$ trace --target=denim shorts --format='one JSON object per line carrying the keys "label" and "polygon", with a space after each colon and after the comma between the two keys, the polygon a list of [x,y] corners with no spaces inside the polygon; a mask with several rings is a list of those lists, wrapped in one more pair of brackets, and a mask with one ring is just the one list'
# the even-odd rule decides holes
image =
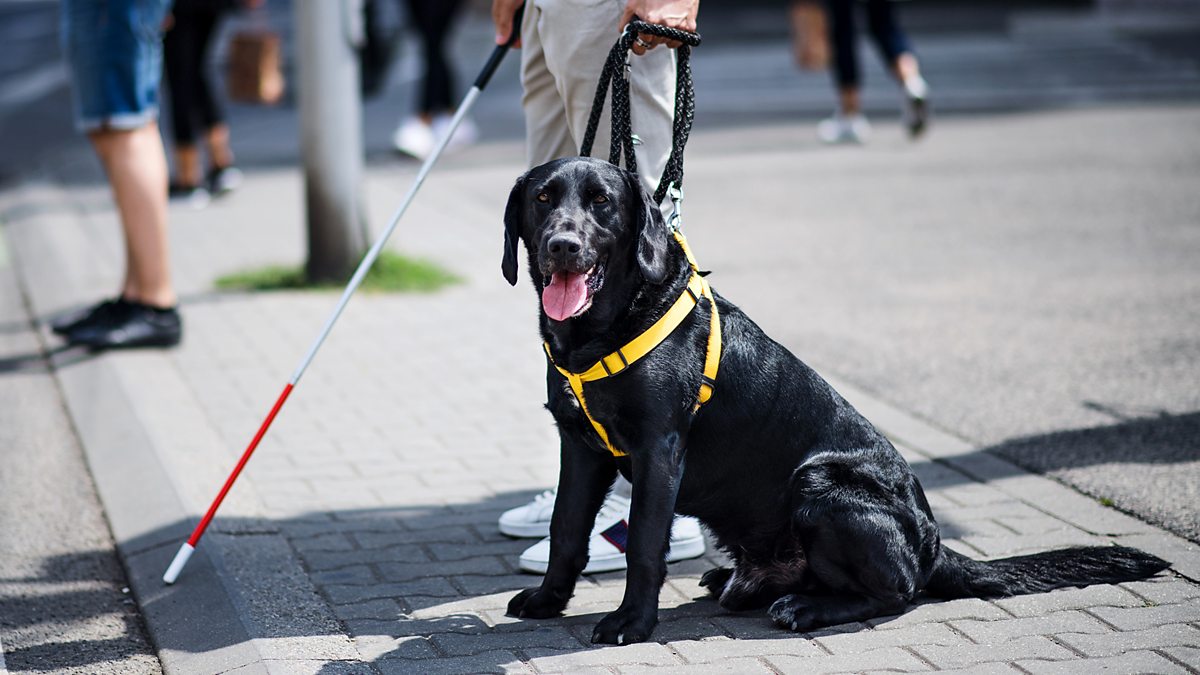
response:
{"label": "denim shorts", "polygon": [[159,88],[162,69],[162,24],[171,0],[65,0],[62,7],[62,40],[71,76],[77,128],[86,132],[102,128],[117,129],[137,129],[156,119],[158,112]]}

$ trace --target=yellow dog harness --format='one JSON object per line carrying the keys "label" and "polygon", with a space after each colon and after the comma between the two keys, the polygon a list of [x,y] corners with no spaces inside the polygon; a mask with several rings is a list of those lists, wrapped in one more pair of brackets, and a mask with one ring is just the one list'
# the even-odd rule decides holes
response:
{"label": "yellow dog harness", "polygon": [[693,414],[712,397],[720,361],[721,347],[721,327],[716,303],[708,283],[699,273],[697,264],[682,234],[676,230],[674,235],[686,255],[692,272],[685,290],[670,308],[650,328],[616,351],[604,357],[584,372],[575,373],[558,366],[551,355],[548,343],[544,343],[544,349],[551,363],[567,380],[585,415],[609,451],[615,456],[625,456],[629,453],[618,449],[612,444],[605,429],[591,414],[585,401],[583,384],[605,378],[622,372],[663,342],[693,310],[702,296],[708,299],[712,311],[702,381]]}

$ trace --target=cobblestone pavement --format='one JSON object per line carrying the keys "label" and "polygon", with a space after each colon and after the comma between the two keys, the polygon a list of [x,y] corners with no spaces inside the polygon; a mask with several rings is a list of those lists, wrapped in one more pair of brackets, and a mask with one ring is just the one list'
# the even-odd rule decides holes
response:
{"label": "cobblestone pavement", "polygon": [[[152,635],[168,672],[395,673],[946,672],[995,673],[1197,672],[1200,653],[1200,553],[1197,546],[1009,463],[831,376],[838,389],[896,440],[925,485],[949,546],[975,556],[1003,556],[1072,544],[1127,543],[1168,558],[1175,567],[1152,580],[993,601],[965,600],[922,605],[903,615],[796,636],[776,629],[761,613],[729,614],[704,599],[697,580],[721,555],[674,564],[661,594],[661,623],[648,644],[597,648],[587,642],[593,624],[620,601],[623,574],[584,578],[564,619],[519,622],[502,613],[509,596],[539,579],[516,571],[516,557],[529,542],[506,539],[495,530],[496,516],[554,483],[557,469],[555,435],[542,403],[544,363],[535,332],[536,301],[524,284],[513,290],[499,278],[500,216],[509,185],[521,169],[516,145],[485,146],[448,161],[432,175],[392,242],[398,249],[443,261],[466,282],[433,296],[362,295],[353,302],[267,437],[176,587],[163,588],[158,578],[195,518],[202,513],[336,299],[331,293],[237,294],[211,291],[215,276],[247,267],[302,259],[303,224],[298,170],[253,172],[241,192],[202,211],[173,210],[173,251],[185,312],[187,339],[179,350],[86,355],[64,349],[52,357]],[[121,266],[113,213],[101,188],[61,188],[30,186],[0,203],[20,272],[41,320],[114,287]],[[698,162],[689,178],[693,190],[713,190],[701,203],[720,198],[723,177],[769,181],[748,154]],[[373,168],[366,188],[373,222],[378,228],[409,184],[411,166]],[[697,254],[719,259],[740,233],[695,211]],[[778,303],[780,285],[760,283],[750,304]],[[807,317],[784,312],[763,318],[776,325],[801,323]],[[769,201],[748,217],[773,217]],[[733,269],[734,288],[753,287]],[[802,343],[784,340],[804,358]],[[970,132],[980,121],[955,123]]]}

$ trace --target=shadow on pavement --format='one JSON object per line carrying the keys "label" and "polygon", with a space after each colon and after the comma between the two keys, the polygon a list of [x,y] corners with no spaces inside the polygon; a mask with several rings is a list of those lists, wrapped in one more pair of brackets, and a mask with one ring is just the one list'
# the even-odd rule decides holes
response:
{"label": "shadow on pavement", "polygon": [[[508,600],[522,589],[539,584],[542,577],[517,571],[517,557],[536,540],[508,538],[497,531],[496,518],[501,511],[526,502],[534,493],[522,490],[471,503],[328,511],[271,521],[218,518],[200,548],[219,546],[223,566],[241,580],[278,578],[273,567],[298,561],[283,561],[242,551],[271,529],[286,541],[324,604],[334,609],[343,631],[357,641],[365,657],[387,671],[415,658],[410,667],[419,670],[420,659],[438,658],[438,672],[460,672],[451,662],[463,658],[461,672],[487,672],[513,661],[513,649],[530,658],[615,647],[589,644],[594,624],[619,604],[624,572],[582,577],[566,617],[542,621],[516,620],[503,616]],[[305,629],[322,623],[295,618],[305,607],[288,603],[289,598],[249,583],[236,591],[235,606],[253,606],[248,623],[256,640],[320,635]],[[706,619],[729,616],[699,592],[689,599],[664,591],[675,600],[664,604],[654,640],[660,643],[730,634]],[[158,650],[209,651],[225,646],[184,630],[157,633]],[[185,601],[171,598],[203,578],[190,578],[188,568],[174,587],[164,590],[157,579],[135,571],[160,607]],[[722,559],[711,549],[708,556],[670,565],[668,581],[693,580]],[[774,628],[763,612],[752,614],[764,637],[780,639],[797,637]],[[121,547],[138,551],[142,543],[163,542],[164,533],[176,524]],[[342,672],[347,663],[333,661],[321,672]],[[484,663],[494,651],[496,663]],[[172,554],[177,542],[165,546]]]}
{"label": "shadow on pavement", "polygon": [[[986,454],[997,455],[1012,462],[1010,474],[987,476],[992,480],[1022,475],[1026,470],[1053,477],[1096,499],[1106,506],[1114,507],[1194,541],[1200,541],[1200,517],[1192,506],[1195,487],[1189,479],[1193,468],[1181,465],[1200,463],[1200,412],[1173,414],[1162,412],[1148,417],[1129,417],[1113,425],[1056,432],[1012,439],[977,451],[959,459]],[[938,462],[930,460],[913,463],[913,469],[927,491],[973,483],[977,479]],[[1104,465],[1120,465],[1128,479],[1115,482],[1089,470]],[[1160,491],[1175,495],[1175,499],[1149,499],[1149,494]],[[1085,402],[1085,406],[1104,411],[1119,418],[1123,416],[1098,404]],[[956,537],[942,520],[944,537]]]}
{"label": "shadow on pavement", "polygon": [[[1104,464],[1174,464],[1200,460],[1200,412],[1173,414],[1163,412],[1154,417],[1134,418],[1117,424],[1087,429],[1075,429],[1013,439],[977,451],[1000,455],[1022,468],[1039,473]],[[911,465],[926,490],[964,483],[975,483],[975,479],[957,471],[938,471],[936,462],[924,461]],[[1023,473],[1018,467],[1014,467],[1013,476]]]}
{"label": "shadow on pavement", "polygon": [[[1062,431],[1014,439],[981,449],[976,452],[997,454],[1028,470],[1043,474],[1062,469],[1079,468],[1107,463],[1166,464],[1200,461],[1200,412],[1173,414],[1163,412],[1153,417],[1135,418],[1108,426]],[[941,470],[938,462],[925,461],[911,464],[926,490],[978,481],[960,472]],[[1011,475],[1019,475],[1024,472],[1015,466]]]}
{"label": "shadow on pavement", "polygon": [[1131,419],[1109,426],[1059,432],[1010,440],[986,449],[1039,473],[1103,463],[1174,463],[1200,460],[1200,411],[1177,415],[1162,413],[1154,417]]}
{"label": "shadow on pavement", "polygon": [[[73,623],[104,623],[103,632],[114,637],[41,643],[35,646],[14,648],[8,644],[4,655],[8,672],[38,671],[43,672],[87,672],[87,667],[95,664],[120,662],[130,657],[145,655],[148,650],[143,640],[146,633],[131,596],[121,590],[118,580],[122,577],[110,550],[77,552],[45,558],[37,572],[25,577],[0,579],[5,592],[0,593],[0,621],[10,630],[19,634],[32,632],[52,634],[55,627]],[[115,615],[111,609],[116,601],[123,604],[125,611]]]}
{"label": "shadow on pavement", "polygon": [[47,351],[39,350],[23,354],[9,355],[0,355],[0,377],[11,374],[49,373],[50,369],[48,365],[48,359],[57,358],[56,367],[65,367],[90,360],[99,354],[85,348],[68,345],[62,345]]}
{"label": "shadow on pavement", "polygon": [[[161,585],[162,570],[192,522],[175,522],[119,546],[159,652],[208,653],[252,640],[350,636],[364,657],[384,671],[420,668],[424,659],[435,659],[442,672],[460,665],[472,672],[489,672],[531,658],[578,658],[578,653],[619,647],[590,645],[594,624],[616,607],[624,587],[624,572],[582,578],[566,616],[545,621],[516,620],[503,616],[508,599],[521,589],[538,584],[541,577],[518,572],[516,558],[533,541],[507,538],[495,529],[498,513],[526,502],[533,493],[520,490],[469,503],[314,511],[284,519],[217,518],[199,551],[216,551],[219,573],[203,572],[195,560],[173,588]],[[1057,447],[1055,466],[1070,461],[1177,461],[1172,440],[1200,437],[1200,413],[1134,420],[1108,427],[1019,439],[983,451],[1035,456]],[[762,610],[737,614],[722,611],[696,583],[700,574],[723,560],[712,548],[704,557],[670,565],[654,643],[721,637],[745,639],[810,639],[814,634],[797,635],[775,628]],[[89,588],[3,600],[2,615],[15,631],[43,621],[87,621],[96,617],[57,613],[58,599],[105,592]],[[10,660],[10,669],[20,673],[30,663],[79,668],[111,658],[114,643],[101,645],[62,644],[37,647],[44,653]],[[225,629],[207,630],[200,598],[210,598],[223,584],[250,637]],[[88,580],[92,553],[46,558],[41,576],[13,581],[35,583],[41,578]],[[913,465],[929,488],[972,480],[935,462]],[[321,672],[348,672],[345,660],[330,660]],[[272,495],[269,475],[256,486],[268,502]],[[821,631],[861,631],[865,624],[850,624]],[[943,525],[943,538],[957,537],[957,528]],[[1133,458],[1126,446],[1151,447]],[[286,547],[269,546],[280,537]]]}
{"label": "shadow on pavement", "polygon": [[[134,588],[158,652],[215,653],[251,639],[265,641],[337,636],[339,629],[358,641],[365,658],[385,671],[418,672],[424,659],[436,658],[438,672],[459,672],[453,661],[462,659],[463,672],[488,672],[518,661],[512,650],[529,659],[620,647],[590,645],[593,625],[618,605],[625,575],[620,572],[582,578],[566,617],[537,621],[503,617],[507,600],[518,591],[541,582],[539,576],[520,573],[515,567],[518,554],[534,541],[507,538],[495,529],[498,512],[529,500],[531,492],[512,492],[476,503],[315,512],[288,519],[218,518],[176,585],[164,588],[157,559],[168,559],[191,523],[173,523],[120,546]],[[54,593],[26,593],[0,599],[0,615],[11,631],[21,632],[44,622],[89,622],[100,616],[86,613],[86,596],[110,592],[96,587],[91,570],[100,551],[45,558],[38,573],[26,579],[1,579],[2,584],[56,585]],[[763,612],[731,616],[699,592],[690,601],[675,593],[673,602],[664,602],[653,642],[731,635],[718,624],[723,617],[755,625],[753,630],[736,629],[735,637],[793,639],[800,637],[774,628]],[[111,652],[121,640],[40,644],[35,652],[8,652],[10,672],[81,669],[127,656]],[[249,637],[207,622],[206,612],[219,588],[199,561],[202,553],[210,555],[218,548],[220,582],[230,591],[238,621],[248,627]],[[668,581],[693,580],[720,560],[711,549],[707,557],[670,564]],[[298,560],[258,553],[267,537],[282,536]],[[283,571],[283,577],[300,575],[304,584],[272,588],[282,566],[302,568]],[[305,617],[312,607],[331,606],[340,622]],[[346,660],[330,660],[321,672],[357,672]],[[301,596],[310,580],[320,599]],[[136,612],[128,613],[124,622],[138,621]]]}

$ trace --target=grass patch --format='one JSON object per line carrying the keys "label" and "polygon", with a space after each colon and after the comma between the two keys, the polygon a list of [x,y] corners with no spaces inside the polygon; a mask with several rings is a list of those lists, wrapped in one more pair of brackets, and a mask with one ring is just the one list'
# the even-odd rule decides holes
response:
{"label": "grass patch", "polygon": [[[369,292],[432,292],[453,284],[461,283],[462,279],[433,262],[384,251],[379,256],[363,281],[361,288]],[[217,289],[260,291],[301,290],[331,290],[344,288],[344,284],[334,283],[311,283],[305,278],[303,265],[295,266],[271,266],[238,272],[220,277],[215,281]]]}
{"label": "grass patch", "polygon": [[1098,500],[1100,504],[1106,507],[1115,507],[1115,502],[1111,499],[1106,497],[1102,497]]}

